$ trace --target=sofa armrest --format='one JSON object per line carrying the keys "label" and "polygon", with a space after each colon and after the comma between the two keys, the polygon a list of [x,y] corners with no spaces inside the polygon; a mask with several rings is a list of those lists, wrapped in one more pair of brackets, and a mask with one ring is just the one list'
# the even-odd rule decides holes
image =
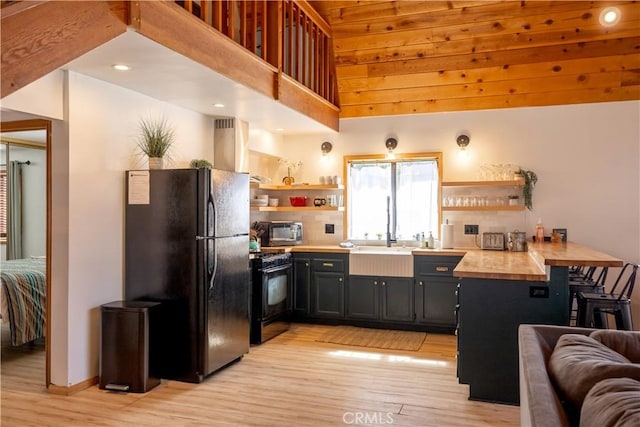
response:
{"label": "sofa armrest", "polygon": [[547,372],[547,364],[556,343],[560,336],[571,333],[589,335],[594,329],[544,325],[520,325],[518,333],[519,341],[520,401],[521,426],[545,427],[550,426],[569,426],[570,424],[563,407]]}

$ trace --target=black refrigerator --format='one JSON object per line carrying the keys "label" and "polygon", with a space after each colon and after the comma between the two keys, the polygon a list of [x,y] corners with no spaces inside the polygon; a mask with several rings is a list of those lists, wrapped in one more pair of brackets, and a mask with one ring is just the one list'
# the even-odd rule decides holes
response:
{"label": "black refrigerator", "polygon": [[126,171],[125,230],[125,297],[127,301],[153,301],[161,303],[159,320],[150,327],[161,331],[156,358],[160,377],[190,382],[201,382],[206,376],[240,358],[249,351],[249,174],[207,169],[175,169],[171,170]]}

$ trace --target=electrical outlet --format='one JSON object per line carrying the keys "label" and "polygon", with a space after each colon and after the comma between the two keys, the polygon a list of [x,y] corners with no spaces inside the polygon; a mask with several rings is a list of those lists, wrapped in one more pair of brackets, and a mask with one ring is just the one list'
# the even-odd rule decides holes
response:
{"label": "electrical outlet", "polygon": [[325,224],[325,234],[333,234],[335,233],[335,229],[334,224]]}
{"label": "electrical outlet", "polygon": [[479,226],[477,225],[469,225],[465,224],[464,227],[464,234],[467,235],[478,235],[479,233]]}

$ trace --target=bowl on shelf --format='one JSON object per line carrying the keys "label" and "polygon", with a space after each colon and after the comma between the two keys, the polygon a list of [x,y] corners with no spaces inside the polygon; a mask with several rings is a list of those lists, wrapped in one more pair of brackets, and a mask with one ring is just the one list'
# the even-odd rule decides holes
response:
{"label": "bowl on shelf", "polygon": [[277,198],[269,198],[268,201],[268,205],[272,207],[277,207],[279,204],[279,199]]}
{"label": "bowl on shelf", "polygon": [[291,196],[289,198],[291,206],[297,207],[301,207],[306,206],[308,198],[303,196]]}
{"label": "bowl on shelf", "polygon": [[251,199],[250,202],[250,206],[259,207],[266,207],[268,204],[268,199]]}

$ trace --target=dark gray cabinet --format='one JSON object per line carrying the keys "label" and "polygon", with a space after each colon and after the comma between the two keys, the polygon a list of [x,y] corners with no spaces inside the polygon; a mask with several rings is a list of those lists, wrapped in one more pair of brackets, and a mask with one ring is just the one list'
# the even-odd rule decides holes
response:
{"label": "dark gray cabinet", "polygon": [[414,318],[414,301],[413,278],[388,277],[384,277],[379,280],[381,280],[381,319],[391,321],[413,322]]}
{"label": "dark gray cabinet", "polygon": [[346,273],[348,270],[348,256],[340,254],[330,254],[324,253],[314,257],[311,261],[311,292],[312,296],[311,313],[312,317],[331,318],[343,318],[345,314],[344,307],[346,279]]}
{"label": "dark gray cabinet", "polygon": [[362,319],[391,321],[412,322],[414,318],[413,283],[412,278],[365,276],[350,276],[346,294],[347,308],[347,317],[354,319]]}
{"label": "dark gray cabinet", "polygon": [[519,403],[518,334],[519,324],[541,324],[568,325],[568,290],[567,267],[551,267],[551,280],[547,282],[535,282],[519,280],[502,280],[465,278],[460,280],[459,301],[458,356],[458,377],[460,382],[469,384],[469,399],[514,404]]}
{"label": "dark gray cabinet", "polygon": [[294,286],[293,305],[294,319],[303,320],[318,318],[339,319],[345,317],[345,288],[347,280],[348,264],[348,255],[333,253],[300,253],[294,253],[294,271],[293,276]]}
{"label": "dark gray cabinet", "polygon": [[293,311],[295,317],[307,317],[310,313],[310,306],[311,292],[310,288],[311,282],[311,259],[309,254],[294,254],[293,261]]}
{"label": "dark gray cabinet", "polygon": [[453,276],[453,270],[460,260],[461,256],[447,256],[434,255],[430,256],[414,256],[415,293],[415,304],[416,322],[453,331],[456,326],[456,316],[455,312],[457,300],[456,291],[458,282]]}
{"label": "dark gray cabinet", "polygon": [[379,295],[380,282],[378,277],[370,276],[350,276],[346,295],[347,313],[347,317],[354,319],[362,319],[377,320],[379,316]]}

